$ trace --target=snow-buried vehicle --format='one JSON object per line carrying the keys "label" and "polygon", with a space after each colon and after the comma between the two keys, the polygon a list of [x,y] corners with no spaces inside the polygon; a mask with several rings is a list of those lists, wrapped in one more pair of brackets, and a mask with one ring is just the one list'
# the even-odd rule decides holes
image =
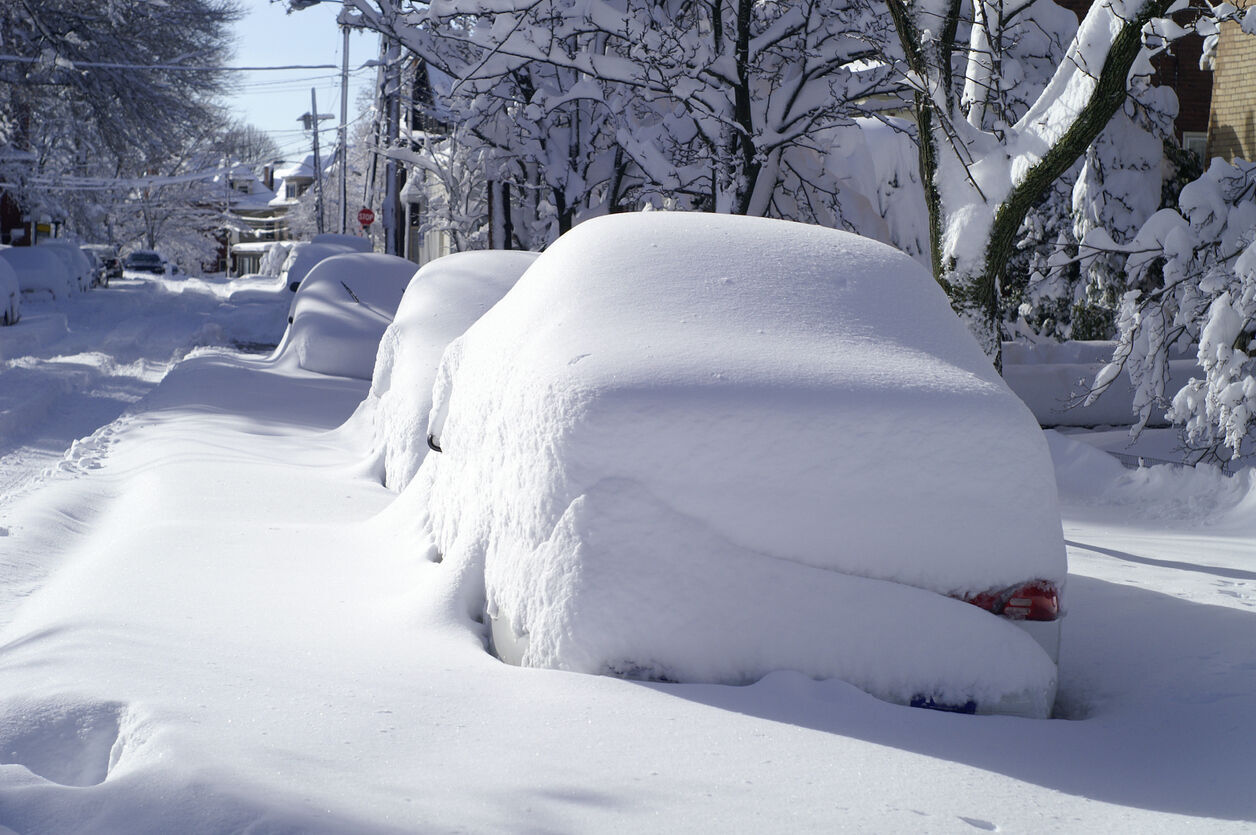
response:
{"label": "snow-buried vehicle", "polygon": [[[1048,716],[1056,687],[1057,594],[1066,575],[1065,550],[1048,447],[1032,415],[1005,386],[927,272],[904,254],[852,234],[789,222],[703,214],[645,213],[590,220],[562,237],[533,264],[509,293],[445,352],[437,376],[429,427],[432,449],[415,480],[427,496],[431,534],[445,561],[464,573],[477,600],[480,575],[495,651],[510,663],[666,681],[748,683],[778,668],[843,679],[886,700],[971,711]],[[1040,643],[1012,622],[1016,619],[1040,621]]]}

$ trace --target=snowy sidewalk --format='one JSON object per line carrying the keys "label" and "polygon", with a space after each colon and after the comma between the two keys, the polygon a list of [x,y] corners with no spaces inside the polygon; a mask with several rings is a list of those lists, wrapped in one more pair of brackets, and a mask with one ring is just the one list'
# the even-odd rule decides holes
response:
{"label": "snowy sidewalk", "polygon": [[1224,821],[1256,821],[1250,741],[1256,737],[1256,565],[1249,528],[1218,536],[1191,517],[1159,522],[1135,506],[1069,504],[1070,577],[1061,696],[1075,719],[1044,721],[950,715],[884,704],[842,683],[778,672],[749,687],[661,685],[504,666],[482,651],[481,633],[446,566],[431,562],[408,496],[397,498],[368,477],[351,431],[335,430],[365,393],[365,383],[295,371],[257,360],[202,355],[181,365],[130,414],[79,447],[93,466],[78,468],[18,503],[1,546],[9,559],[53,562],[0,635],[0,761],[0,823],[18,832],[431,831],[932,831],[1225,830]]}

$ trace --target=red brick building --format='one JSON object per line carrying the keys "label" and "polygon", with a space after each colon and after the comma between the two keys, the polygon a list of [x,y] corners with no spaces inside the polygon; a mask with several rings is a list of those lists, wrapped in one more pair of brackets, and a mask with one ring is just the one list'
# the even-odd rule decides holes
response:
{"label": "red brick building", "polygon": [[1216,48],[1214,83],[1208,131],[1208,154],[1231,161],[1236,157],[1250,161],[1256,159],[1256,37],[1243,34],[1236,23],[1223,24]]}
{"label": "red brick building", "polygon": [[[1173,43],[1171,50],[1156,57],[1153,62],[1155,69],[1154,83],[1169,87],[1175,91],[1179,104],[1179,111],[1175,123],[1175,133],[1182,146],[1197,153],[1203,160],[1209,157],[1210,116],[1214,79],[1212,71],[1200,69],[1199,62],[1203,47],[1203,39],[1197,35],[1189,35]],[[1092,0],[1055,0],[1059,5],[1074,12],[1080,21],[1092,4]]]}

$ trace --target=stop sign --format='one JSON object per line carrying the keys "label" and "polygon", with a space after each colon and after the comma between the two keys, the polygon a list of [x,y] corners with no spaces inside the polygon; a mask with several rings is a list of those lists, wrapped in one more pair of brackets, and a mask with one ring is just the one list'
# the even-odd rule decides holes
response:
{"label": "stop sign", "polygon": [[374,222],[375,216],[374,212],[369,208],[363,207],[358,213],[357,218],[360,224],[365,227],[370,225]]}

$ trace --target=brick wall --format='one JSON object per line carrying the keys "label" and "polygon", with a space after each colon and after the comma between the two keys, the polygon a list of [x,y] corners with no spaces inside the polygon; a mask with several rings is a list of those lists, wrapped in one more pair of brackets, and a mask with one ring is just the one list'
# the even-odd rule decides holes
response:
{"label": "brick wall", "polygon": [[[1171,87],[1178,96],[1179,111],[1174,127],[1179,141],[1184,131],[1203,133],[1208,130],[1210,121],[1210,106],[1214,80],[1212,71],[1199,70],[1199,60],[1202,49],[1202,37],[1191,35],[1174,42],[1172,52],[1162,54],[1153,59],[1154,72],[1153,83]],[[1080,22],[1092,4],[1092,0],[1056,0],[1057,4],[1073,12]]]}
{"label": "brick wall", "polygon": [[1215,77],[1208,132],[1209,156],[1219,156],[1229,161],[1237,157],[1248,160],[1256,159],[1256,37],[1244,35],[1236,23],[1223,24],[1217,50]]}

